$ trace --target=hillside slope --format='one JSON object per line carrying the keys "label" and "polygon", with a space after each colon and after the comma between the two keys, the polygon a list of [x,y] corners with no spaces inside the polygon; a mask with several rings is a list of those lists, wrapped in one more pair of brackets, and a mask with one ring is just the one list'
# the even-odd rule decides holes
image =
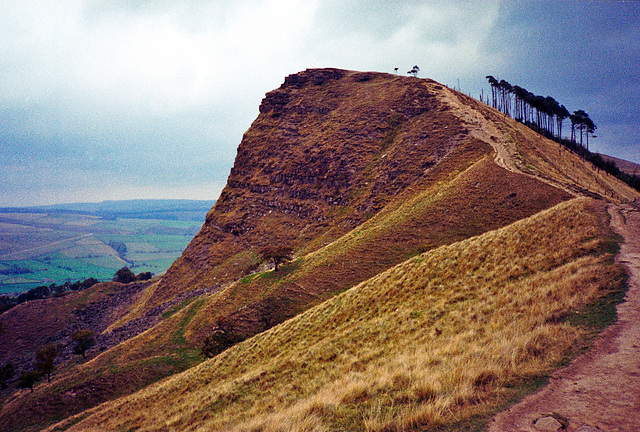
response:
{"label": "hillside slope", "polygon": [[[390,244],[384,251],[374,251],[378,265],[369,270],[350,263],[352,278],[323,269],[324,278],[344,284],[318,287],[315,277],[310,297],[326,298],[325,293],[339,292],[414,254],[504,225],[553,205],[570,197],[569,193],[514,173],[506,172],[490,162],[493,153],[492,144],[469,128],[458,108],[448,95],[451,91],[430,80],[420,80],[384,74],[325,69],[305,71],[288,77],[280,88],[267,94],[260,107],[260,114],[243,138],[227,184],[219,200],[209,214],[203,228],[137,312],[142,312],[186,290],[227,284],[252,271],[261,263],[257,251],[266,244],[289,244],[302,256],[332,242],[384,209],[398,208],[419,193],[432,204],[405,227],[400,222],[386,238],[405,245],[400,249]],[[231,304],[236,310],[260,300],[234,298]],[[397,236],[404,231],[404,241]]]}
{"label": "hillside slope", "polygon": [[[265,96],[258,117],[243,137],[226,188],[208,215],[203,228],[163,278],[137,294],[125,311],[114,316],[104,333],[117,332],[153,313],[160,323],[106,351],[93,353],[90,361],[64,370],[49,384],[42,384],[35,393],[17,392],[0,409],[0,427],[9,430],[34,429],[138,389],[195,364],[204,339],[224,323],[226,331],[244,337],[258,334],[315,306],[322,308],[333,298],[365,281],[375,285],[379,274],[393,268],[398,278],[409,268],[401,263],[431,251],[437,255],[469,246],[464,241],[525,219],[582,194],[619,203],[635,199],[639,194],[559,146],[483,104],[431,81],[385,74],[325,69],[309,70],[287,77],[283,85]],[[578,200],[573,212],[581,212],[599,228],[587,238],[564,251],[559,242],[557,254],[602,256],[601,242],[606,236],[600,204]],[[260,262],[259,248],[268,244],[288,244],[295,250],[295,259],[276,273]],[[617,283],[617,275],[576,304],[560,305],[558,310],[570,310],[593,299]],[[577,230],[575,218],[558,218],[556,232]],[[519,268],[517,278],[535,277],[536,271],[526,266]],[[607,280],[611,270],[604,261],[595,265]],[[253,370],[251,355],[245,363],[234,363],[242,370]],[[559,336],[557,353],[564,352],[563,333],[553,333]],[[441,298],[453,296],[453,284],[440,293]],[[293,333],[289,339],[306,338],[305,332]],[[552,320],[563,321],[565,314],[560,311]],[[477,256],[485,255],[481,246],[474,246]],[[381,354],[377,359],[382,362],[392,359]],[[543,371],[554,361],[545,359]],[[330,319],[340,323],[342,314]],[[407,282],[416,278],[408,272]]]}
{"label": "hillside slope", "polygon": [[81,431],[92,430],[259,430],[263,431],[300,430],[405,430],[434,427],[452,421],[460,426],[485,411],[493,410],[513,396],[515,384],[543,375],[571,349],[580,345],[579,340],[590,328],[580,325],[575,312],[601,297],[621,288],[624,271],[613,263],[612,238],[603,204],[579,198],[498,230],[421,254],[282,324],[228,350],[201,365],[129,397],[105,404],[59,426],[57,430]]}

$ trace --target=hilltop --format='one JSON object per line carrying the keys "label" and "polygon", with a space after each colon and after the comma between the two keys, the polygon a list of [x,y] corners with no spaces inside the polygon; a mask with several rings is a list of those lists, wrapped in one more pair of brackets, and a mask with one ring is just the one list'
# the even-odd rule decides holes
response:
{"label": "hilltop", "polygon": [[[34,393],[17,392],[6,399],[0,415],[2,429],[36,429],[80,412],[55,430],[179,429],[258,430],[349,429],[390,430],[465,423],[494,411],[522,393],[589,342],[601,327],[582,317],[595,315],[607,323],[624,287],[624,270],[614,260],[618,239],[608,224],[607,205],[634,202],[639,193],[565,148],[477,101],[428,79],[334,69],[311,69],[287,77],[281,86],[264,97],[258,117],[244,135],[225,189],[207,216],[202,229],[163,277],[139,288],[100,321],[101,336],[137,327],[121,343],[90,351],[89,362],[65,362],[50,384],[41,384]],[[294,251],[293,259],[276,272],[259,256],[262,246],[286,245]],[[200,348],[214,334],[244,341],[201,363]],[[92,292],[104,296],[122,287],[99,285]],[[0,321],[7,328],[14,326],[4,314]],[[146,327],[134,325],[152,316]]]}

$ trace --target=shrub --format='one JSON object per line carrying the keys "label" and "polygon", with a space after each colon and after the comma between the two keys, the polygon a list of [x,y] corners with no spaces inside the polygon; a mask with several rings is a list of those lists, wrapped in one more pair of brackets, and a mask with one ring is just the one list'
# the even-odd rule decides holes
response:
{"label": "shrub", "polygon": [[40,379],[41,375],[38,371],[28,371],[26,372],[22,372],[18,380],[18,387],[23,389],[29,388],[33,392],[33,388],[36,382]]}
{"label": "shrub", "polygon": [[72,340],[77,343],[74,348],[74,353],[82,355],[83,359],[86,359],[86,352],[89,348],[95,344],[94,332],[90,330],[86,329],[82,329],[77,331],[72,335]]}
{"label": "shrub", "polygon": [[127,267],[123,267],[116,272],[114,277],[113,280],[115,282],[126,283],[124,284],[129,283],[137,280],[137,278],[135,274]]}
{"label": "shrub", "polygon": [[58,347],[52,344],[49,344],[42,348],[37,351],[36,356],[36,360],[35,367],[37,371],[43,375],[46,375],[49,383],[50,381],[51,374],[55,368],[55,359],[57,356],[59,351]]}
{"label": "shrub", "polygon": [[217,326],[211,334],[207,336],[201,349],[201,353],[204,357],[211,358],[222,352],[228,348],[246,339],[247,337],[237,332],[232,323],[224,318],[219,318],[217,321]]}
{"label": "shrub", "polygon": [[13,377],[15,373],[15,369],[13,364],[11,363],[7,363],[1,368],[0,369],[0,387],[5,390],[8,386],[8,380],[12,378]]}

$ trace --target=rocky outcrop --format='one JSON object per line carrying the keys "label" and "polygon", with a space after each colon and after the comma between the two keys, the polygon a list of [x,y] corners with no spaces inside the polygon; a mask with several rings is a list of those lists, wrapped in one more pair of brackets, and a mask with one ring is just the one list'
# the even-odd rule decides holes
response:
{"label": "rocky outcrop", "polygon": [[439,86],[436,82],[369,72],[353,72],[336,69],[315,69],[288,76],[279,88],[266,94],[260,106],[260,114],[242,138],[227,184],[215,206],[209,213],[204,227],[185,251],[183,255],[169,270],[156,294],[159,303],[184,290],[199,288],[239,277],[252,269],[256,261],[246,260],[238,265],[220,267],[236,254],[244,250],[253,250],[269,243],[287,243],[297,248],[324,234],[336,238],[371,217],[408,187],[427,181],[434,166],[464,141],[465,128],[433,97]]}

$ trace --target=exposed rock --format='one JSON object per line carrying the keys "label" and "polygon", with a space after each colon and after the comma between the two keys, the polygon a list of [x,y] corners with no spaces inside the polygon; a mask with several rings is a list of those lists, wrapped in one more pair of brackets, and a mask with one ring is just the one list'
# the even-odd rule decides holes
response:
{"label": "exposed rock", "polygon": [[[256,251],[269,244],[286,244],[307,254],[340,237],[374,216],[388,206],[455,175],[481,159],[492,157],[492,146],[473,138],[468,127],[442,99],[442,87],[431,81],[371,72],[356,72],[333,69],[312,69],[288,76],[279,88],[267,93],[260,107],[260,113],[242,139],[227,184],[213,208],[208,214],[204,226],[163,278],[148,305],[149,309],[161,305],[188,290],[198,290],[214,283],[226,284],[253,272],[260,263]],[[383,259],[375,258],[380,266],[389,266],[413,254],[424,252],[424,244],[440,244],[504,225],[506,216],[511,221],[536,212],[569,197],[545,185],[517,186],[524,178],[513,175],[482,173],[482,191],[468,189],[456,195],[456,217],[461,220],[445,230],[453,234],[450,240],[422,238],[440,218],[436,208],[395,235],[399,244]],[[366,265],[368,258],[339,277],[329,277],[318,269],[310,293],[300,294],[292,283],[282,285],[274,297],[281,299],[293,294],[297,303],[280,316],[290,316],[331,292],[338,292],[375,274],[378,264]],[[249,333],[264,329],[263,306],[257,298],[246,304],[233,304],[226,313],[238,319]],[[492,202],[492,216],[479,220],[477,206]],[[521,188],[543,194],[539,197],[513,191]],[[483,169],[495,170],[495,164],[487,162]]]}
{"label": "exposed rock", "polygon": [[577,429],[576,432],[605,432],[601,429],[590,425],[584,425]]}
{"label": "exposed rock", "polygon": [[552,416],[546,416],[535,420],[534,425],[535,429],[542,432],[555,432],[559,431],[563,429],[562,423]]}

